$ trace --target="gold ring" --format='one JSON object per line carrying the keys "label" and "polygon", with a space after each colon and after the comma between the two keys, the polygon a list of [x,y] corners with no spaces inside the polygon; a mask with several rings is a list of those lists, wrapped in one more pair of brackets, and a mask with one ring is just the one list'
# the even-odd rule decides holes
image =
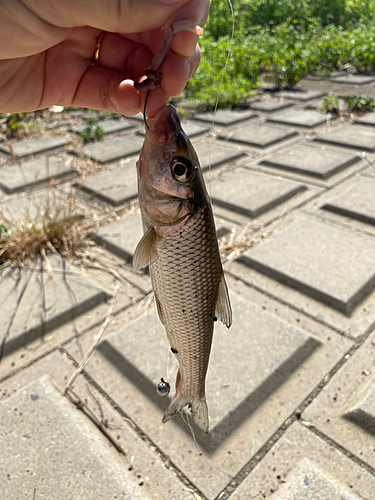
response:
{"label": "gold ring", "polygon": [[104,36],[104,31],[102,31],[99,35],[96,40],[96,45],[94,53],[92,60],[92,65],[97,66],[99,66],[99,61],[101,44]]}

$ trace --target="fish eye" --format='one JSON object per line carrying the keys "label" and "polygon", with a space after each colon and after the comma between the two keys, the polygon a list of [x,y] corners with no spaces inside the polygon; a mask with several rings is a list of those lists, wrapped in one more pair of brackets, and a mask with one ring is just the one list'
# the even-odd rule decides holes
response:
{"label": "fish eye", "polygon": [[181,157],[176,157],[172,165],[172,174],[175,179],[179,182],[186,182],[191,179],[194,172],[194,167],[191,161],[187,158]]}

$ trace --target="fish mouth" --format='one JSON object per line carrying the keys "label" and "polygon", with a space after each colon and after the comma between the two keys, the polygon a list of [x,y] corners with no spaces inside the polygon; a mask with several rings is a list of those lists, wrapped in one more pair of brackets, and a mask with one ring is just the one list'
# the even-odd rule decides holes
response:
{"label": "fish mouth", "polygon": [[154,132],[161,128],[168,127],[168,129],[174,130],[178,129],[181,125],[180,124],[180,120],[177,114],[176,108],[172,105],[165,105],[155,116],[152,120],[148,120],[148,124],[149,126],[150,132]]}

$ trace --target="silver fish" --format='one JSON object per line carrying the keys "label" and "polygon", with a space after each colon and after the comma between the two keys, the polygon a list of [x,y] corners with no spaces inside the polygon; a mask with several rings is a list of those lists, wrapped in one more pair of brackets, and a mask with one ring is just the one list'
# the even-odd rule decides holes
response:
{"label": "silver fish", "polygon": [[186,406],[190,406],[194,422],[203,431],[208,432],[208,412],[205,394],[205,382],[212,340],[214,321],[219,319],[229,328],[232,322],[231,306],[220,258],[211,205],[196,152],[182,128],[174,106],[165,106],[150,123],[137,166],[139,199],[145,234],[137,246],[133,260],[134,269],[138,269],[149,266],[158,313],[161,321],[165,327],[171,351],[177,359],[179,366],[176,378],[176,392],[163,417],[163,423],[167,421]]}

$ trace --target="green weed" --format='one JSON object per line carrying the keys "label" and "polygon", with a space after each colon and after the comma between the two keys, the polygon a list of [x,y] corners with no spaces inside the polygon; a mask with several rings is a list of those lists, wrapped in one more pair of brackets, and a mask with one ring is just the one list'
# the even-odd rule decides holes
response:
{"label": "green weed", "polygon": [[84,143],[94,142],[101,139],[104,135],[104,131],[100,125],[95,117],[88,117],[85,121],[85,127],[83,131],[79,133],[80,137],[82,138]]}
{"label": "green weed", "polygon": [[339,99],[333,95],[329,95],[325,97],[324,98],[320,107],[321,110],[327,113],[334,113],[338,114],[339,112]]}
{"label": "green weed", "polygon": [[371,96],[367,96],[349,95],[344,98],[348,111],[353,112],[351,111],[358,112],[369,112],[373,110],[375,106],[375,101]]}

